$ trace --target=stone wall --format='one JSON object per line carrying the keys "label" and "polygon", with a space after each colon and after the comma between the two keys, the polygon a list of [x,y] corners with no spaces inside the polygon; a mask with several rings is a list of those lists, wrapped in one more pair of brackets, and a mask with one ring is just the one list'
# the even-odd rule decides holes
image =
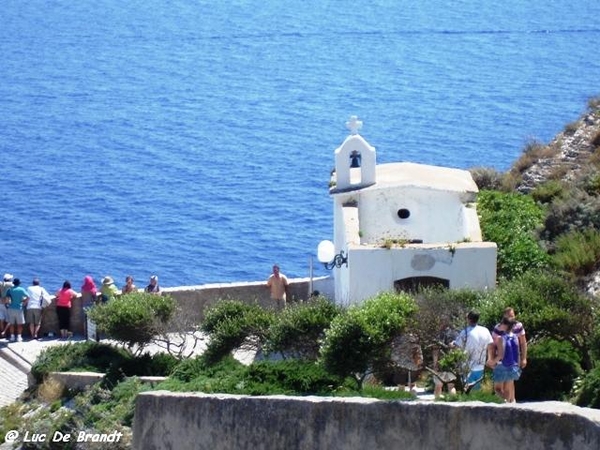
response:
{"label": "stone wall", "polygon": [[[193,320],[200,322],[204,316],[204,310],[221,299],[233,299],[251,302],[256,302],[266,308],[273,307],[273,303],[270,299],[269,291],[265,282],[239,282],[235,283],[209,284],[196,286],[188,286],[164,288],[162,293],[171,295],[175,299],[187,316]],[[298,279],[290,279],[290,302],[301,301],[309,298],[309,289],[311,281],[308,277]],[[44,310],[41,330],[42,336],[51,333],[58,335],[58,322],[54,300],[51,305]],[[84,320],[81,296],[72,301],[71,316],[71,329],[75,334],[82,335],[84,330]],[[313,290],[318,290],[323,294],[333,298],[333,286],[329,277],[319,277],[312,280]],[[24,327],[24,333],[28,334],[28,327]]]}
{"label": "stone wall", "polygon": [[133,431],[134,448],[147,450],[168,448],[225,450],[242,449],[280,450],[285,449],[333,449],[356,450],[372,449],[435,450],[459,450],[501,448],[525,448],[529,450],[583,450],[600,448],[600,411],[554,402],[511,405],[506,404],[418,402],[384,401],[359,398],[289,397],[280,396],[260,397],[161,392],[141,393],[137,398]]}

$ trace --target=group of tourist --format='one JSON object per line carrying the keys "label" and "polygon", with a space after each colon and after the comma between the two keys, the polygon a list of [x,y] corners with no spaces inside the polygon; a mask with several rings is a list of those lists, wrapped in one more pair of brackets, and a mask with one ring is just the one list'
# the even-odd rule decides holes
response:
{"label": "group of tourist", "polygon": [[[486,366],[493,370],[494,392],[508,403],[515,403],[515,382],[520,378],[521,372],[527,365],[527,344],[525,330],[521,322],[516,320],[514,308],[509,307],[504,310],[503,317],[491,332],[485,327],[478,324],[480,314],[475,311],[469,312],[467,316],[467,326],[459,332],[454,333],[447,323],[443,324],[441,338],[451,348],[459,348],[465,351],[467,355],[467,363],[469,372],[465,382],[467,390],[479,390],[484,376],[484,371]],[[451,378],[452,374],[441,372],[435,378],[435,388],[434,393],[437,398],[441,394],[443,385],[447,384],[451,393],[455,393]],[[434,366],[437,370],[437,357],[434,353]]]}
{"label": "group of tourist", "polygon": [[[6,273],[0,283],[0,339],[8,339],[12,342],[23,342],[23,326],[28,323],[31,339],[38,340],[44,310],[52,303],[53,298],[44,287],[42,287],[38,278],[34,278],[31,285],[26,288],[22,287],[20,279],[14,278],[12,274]],[[119,290],[111,276],[103,277],[102,286],[98,289],[92,277],[88,275],[84,279],[80,294],[73,289],[69,281],[65,281],[60,289],[54,295],[55,304],[61,339],[66,339],[72,334],[70,330],[70,320],[72,303],[74,299],[81,295],[84,314],[88,308],[99,302],[106,302],[118,295],[131,293],[138,291],[132,276],[127,276],[123,288]],[[153,294],[161,294],[157,275],[152,275],[144,291]]]}

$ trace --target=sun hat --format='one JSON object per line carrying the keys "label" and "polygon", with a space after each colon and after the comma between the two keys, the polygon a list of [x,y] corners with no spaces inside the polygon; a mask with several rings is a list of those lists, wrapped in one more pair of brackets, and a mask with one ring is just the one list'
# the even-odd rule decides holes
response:
{"label": "sun hat", "polygon": [[12,281],[13,279],[13,275],[8,273],[6,273],[5,275],[4,273],[3,280],[6,281]]}
{"label": "sun hat", "polygon": [[114,284],[114,281],[110,276],[106,276],[102,281],[103,285],[107,285]]}

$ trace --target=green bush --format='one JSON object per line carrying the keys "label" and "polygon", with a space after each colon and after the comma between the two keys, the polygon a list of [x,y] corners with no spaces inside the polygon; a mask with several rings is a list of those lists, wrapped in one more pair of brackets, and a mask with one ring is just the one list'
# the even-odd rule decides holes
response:
{"label": "green bush", "polygon": [[555,253],[552,258],[558,268],[578,276],[584,276],[593,273],[598,267],[600,259],[600,232],[594,229],[587,229],[583,231],[573,231],[566,234],[562,235],[557,239]]}
{"label": "green bush", "polygon": [[457,395],[444,395],[435,401],[448,402],[467,402],[478,401],[486,403],[495,403],[499,404],[504,403],[504,400],[492,392],[488,392],[481,390],[476,391],[472,391],[468,393],[457,393]]}
{"label": "green bush", "polygon": [[269,331],[269,336],[265,349],[267,353],[278,352],[285,356],[289,355],[296,358],[314,360],[318,358],[320,345],[326,329],[330,326],[332,320],[341,312],[341,308],[325,298],[319,297],[309,302],[290,305],[277,316]]}
{"label": "green bush", "polygon": [[563,198],[566,194],[566,188],[563,182],[558,180],[549,180],[535,187],[531,193],[532,198],[537,202],[544,203],[549,203],[556,198]]}
{"label": "green bush", "polygon": [[549,206],[544,224],[544,229],[542,233],[543,238],[548,241],[555,241],[559,235],[574,231],[580,231],[591,228],[600,228],[600,196],[590,195],[582,189],[574,188],[569,190],[565,196],[554,200]]}
{"label": "green bush", "polygon": [[583,407],[587,407],[591,408],[600,409],[600,366],[598,366],[585,374],[575,400],[576,405]]}
{"label": "green bush", "polygon": [[85,342],[73,344],[48,347],[39,354],[31,369],[31,373],[38,384],[41,383],[46,376],[51,372],[68,371],[86,371],[107,372],[112,366],[121,367],[133,356],[125,350],[110,345],[93,342]]}
{"label": "green bush", "polygon": [[325,339],[321,348],[321,355],[325,368],[333,374],[342,377],[353,377],[357,383],[359,389],[363,388],[362,383],[367,374],[376,366],[386,366],[385,361],[390,361],[391,341],[402,332],[406,326],[409,318],[416,312],[415,302],[408,294],[382,293],[375,297],[367,300],[362,305],[350,307],[345,314],[341,314],[334,318],[330,327],[326,332]]}
{"label": "green bush", "polygon": [[190,359],[182,360],[174,370],[169,378],[157,386],[159,390],[182,391],[195,391],[209,393],[243,393],[236,390],[246,370],[245,366],[230,355],[228,355],[215,362],[207,361],[205,355]]}
{"label": "green bush", "polygon": [[126,350],[112,345],[87,341],[87,342],[49,347],[43,350],[38,356],[32,367],[31,372],[37,383],[41,383],[50,372],[69,371],[89,371],[109,374],[111,381],[127,376],[168,376],[178,362],[173,356],[161,353],[151,355],[147,353],[136,357]]}
{"label": "green bush", "polygon": [[[480,321],[491,327],[500,320],[506,307],[514,307],[519,321],[523,322],[529,342],[546,338],[568,341],[579,351],[583,359],[589,361],[589,341],[594,325],[594,304],[592,300],[582,295],[575,286],[569,283],[562,275],[547,271],[529,271],[514,279],[501,284],[489,296],[490,301],[482,305]],[[589,363],[585,363],[584,367],[588,367]]]}
{"label": "green bush", "polygon": [[313,361],[297,360],[261,361],[245,366],[231,356],[227,356],[214,364],[209,363],[201,357],[193,360],[182,361],[172,374],[171,378],[160,384],[157,389],[166,389],[176,391],[199,391],[207,393],[223,393],[251,395],[266,395],[275,394],[298,395],[327,395],[340,385],[341,379],[325,371],[323,367]]}
{"label": "green bush", "polygon": [[571,391],[576,380],[582,372],[579,362],[581,357],[571,344],[565,341],[557,341],[550,339],[546,339],[528,346],[528,365],[523,371],[519,381],[515,382],[516,398],[520,401],[565,400]]}
{"label": "green bush", "polygon": [[428,349],[440,341],[440,330],[447,325],[456,330],[460,330],[466,326],[466,314],[473,309],[479,309],[480,305],[484,303],[489,295],[488,291],[479,291],[471,289],[458,289],[428,288],[418,291],[414,296],[418,309],[410,326],[411,332],[419,337],[419,341],[424,348],[424,355],[427,360]]}
{"label": "green bush", "polygon": [[273,312],[266,310],[255,304],[248,304],[233,300],[228,300],[217,303],[214,307],[207,309],[205,320],[201,326],[202,331],[208,333],[210,339],[203,357],[208,361],[216,362],[244,344],[250,349],[256,350],[266,342],[269,328],[275,318]]}
{"label": "green bush", "polygon": [[107,389],[98,384],[93,386],[83,393],[75,398],[75,403],[79,412],[83,417],[84,423],[91,425],[97,430],[101,432],[110,432],[123,426],[132,427],[135,405],[135,400],[138,394],[152,389],[149,384],[143,383],[136,377],[132,377],[115,385],[111,390]]}
{"label": "green bush", "polygon": [[415,400],[416,396],[415,394],[409,391],[405,391],[404,389],[394,389],[390,390],[383,386],[366,384],[359,392],[344,385],[339,388],[332,394],[337,397],[357,397],[357,396],[369,398],[374,398],[382,400]]}
{"label": "green bush", "polygon": [[155,336],[166,333],[169,321],[175,312],[176,305],[173,298],[165,295],[156,295],[148,293],[136,292],[117,297],[105,303],[94,306],[88,313],[89,317],[96,323],[97,327],[110,337],[126,344],[130,347],[137,345],[142,348],[153,340]]}
{"label": "green bush", "polygon": [[536,204],[532,197],[514,193],[503,193],[495,191],[481,191],[478,198],[478,211],[482,233],[484,240],[495,242],[498,246],[498,275],[503,278],[510,279],[528,270],[547,267],[550,258],[539,245],[535,234],[542,226],[544,218],[544,212],[541,207]]}
{"label": "green bush", "polygon": [[251,364],[248,368],[243,381],[244,391],[250,395],[282,394],[291,395],[328,395],[341,384],[342,380],[338,377],[329,373],[319,364],[313,361],[299,360],[284,360],[282,361],[261,361]]}

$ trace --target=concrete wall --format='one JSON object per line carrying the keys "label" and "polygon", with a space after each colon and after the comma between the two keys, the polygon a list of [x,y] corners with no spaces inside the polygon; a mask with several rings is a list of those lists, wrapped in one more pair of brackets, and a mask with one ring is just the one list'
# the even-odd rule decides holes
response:
{"label": "concrete wall", "polygon": [[[221,299],[233,299],[251,302],[256,302],[266,308],[274,306],[265,282],[248,282],[213,284],[167,288],[163,288],[163,293],[171,295],[190,318],[199,322],[203,319],[205,308],[213,305]],[[41,335],[51,333],[58,336],[58,320],[54,300],[51,305],[43,311]],[[291,302],[308,299],[309,293],[310,278],[301,278],[299,279],[290,279],[290,290]],[[72,301],[71,316],[71,329],[75,334],[82,335],[84,328],[84,322],[81,296]],[[319,290],[321,294],[333,297],[332,282],[328,277],[320,277],[313,280],[313,290]],[[24,327],[24,334],[28,335],[28,327]]]}
{"label": "concrete wall", "polygon": [[496,405],[477,402],[459,404],[453,403],[382,401],[358,398],[286,397],[280,396],[264,397],[158,392],[140,394],[137,399],[133,429],[134,449],[208,449],[212,450],[245,449],[279,450],[284,449],[330,449],[359,450],[370,449],[437,450],[459,450],[501,448],[525,448],[529,450],[583,450],[600,448],[600,411],[554,402],[512,405]]}

